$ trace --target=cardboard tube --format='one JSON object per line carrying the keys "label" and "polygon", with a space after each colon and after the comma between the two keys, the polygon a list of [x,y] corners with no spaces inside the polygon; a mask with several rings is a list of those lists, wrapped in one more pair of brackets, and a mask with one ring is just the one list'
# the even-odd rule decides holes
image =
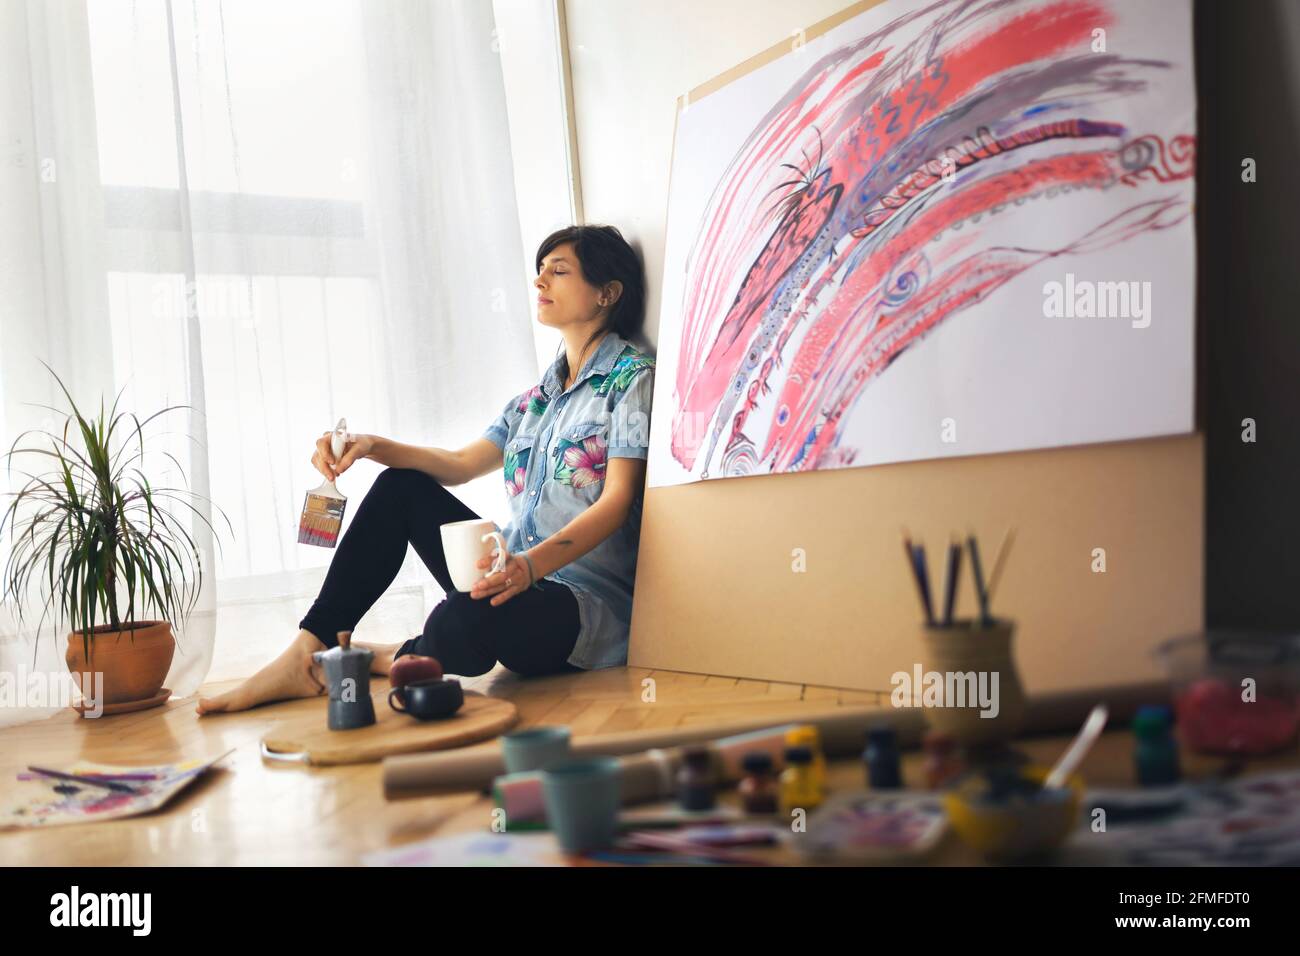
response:
{"label": "cardboard tube", "polygon": [[[832,756],[861,751],[867,728],[877,723],[888,721],[898,726],[898,711],[872,707],[837,707],[820,711],[806,710],[782,713],[717,724],[668,729],[632,731],[574,739],[570,747],[575,756],[637,754],[653,748],[666,749],[786,725],[812,724],[818,727],[824,752]],[[392,756],[382,762],[385,797],[391,800],[469,790],[488,792],[493,780],[505,772],[499,741],[478,749]],[[911,737],[919,741],[921,722],[918,712],[911,721]]]}
{"label": "cardboard tube", "polygon": [[[619,762],[621,804],[625,806],[668,799],[676,792],[676,774],[685,761],[687,746],[657,748],[614,758]],[[732,787],[743,775],[743,758],[750,752],[764,752],[772,758],[774,770],[783,770],[787,730],[799,725],[792,723],[736,735],[724,737],[699,745],[709,748],[713,770],[718,788]],[[525,772],[496,778],[492,786],[493,797],[511,820],[522,821],[545,820],[542,776],[541,772]]]}
{"label": "cardboard tube", "polygon": [[[575,756],[636,754],[655,748],[665,749],[787,725],[811,724],[818,728],[824,755],[829,759],[860,755],[868,728],[885,723],[894,727],[902,750],[918,747],[925,728],[924,709],[863,706],[781,712],[723,723],[668,729],[632,731],[573,739],[571,747]],[[441,752],[393,756],[383,760],[383,783],[386,800],[394,800],[465,791],[489,792],[494,779],[506,773],[498,740],[489,744]],[[1093,706],[1100,701],[1108,704],[1111,728],[1129,720],[1140,704],[1169,702],[1170,686],[1163,681],[1119,688],[1074,691],[1029,698],[1022,735],[1075,733]],[[731,748],[733,760],[740,760],[744,747]]]}

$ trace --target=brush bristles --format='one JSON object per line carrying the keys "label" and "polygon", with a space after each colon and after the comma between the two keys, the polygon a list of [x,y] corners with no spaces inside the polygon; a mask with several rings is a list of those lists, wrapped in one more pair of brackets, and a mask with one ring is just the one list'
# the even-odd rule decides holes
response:
{"label": "brush bristles", "polygon": [[300,522],[298,543],[331,548],[336,546],[341,528],[347,499],[336,498],[308,493],[305,502]]}

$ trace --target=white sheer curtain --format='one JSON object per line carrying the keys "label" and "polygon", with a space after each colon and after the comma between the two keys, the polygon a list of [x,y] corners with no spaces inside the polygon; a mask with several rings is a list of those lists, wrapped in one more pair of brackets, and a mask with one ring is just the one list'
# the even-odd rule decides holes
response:
{"label": "white sheer curtain", "polygon": [[[451,448],[475,438],[508,397],[536,381],[537,371],[492,4],[483,0],[28,0],[0,5],[1,118],[14,135],[0,187],[0,436],[6,450],[22,428],[51,424],[51,413],[22,403],[59,403],[41,359],[49,362],[86,406],[123,391],[122,406],[144,415],[168,405],[189,405],[146,438],[159,479],[178,481],[161,452],[175,454],[195,491],[210,497],[234,528],[213,508],[218,544],[199,536],[201,550],[214,549],[199,608],[183,632],[167,687],[184,696],[206,679],[244,676],[283,647],[318,588],[332,552],[295,543],[303,495],[320,481],[308,462],[314,439],[344,416],[352,429]],[[442,592],[410,551],[399,580],[360,626],[361,639],[402,640],[416,632]],[[0,671],[62,670],[63,635],[21,633],[8,607],[0,617]],[[478,513],[506,523],[499,479],[491,476],[455,490]],[[380,468],[363,462],[339,483],[355,506]]]}

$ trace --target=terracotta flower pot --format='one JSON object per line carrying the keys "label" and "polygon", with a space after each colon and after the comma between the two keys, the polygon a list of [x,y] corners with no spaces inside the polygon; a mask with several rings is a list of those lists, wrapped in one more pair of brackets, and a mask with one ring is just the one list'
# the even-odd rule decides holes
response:
{"label": "terracotta flower pot", "polygon": [[90,661],[86,660],[84,639],[80,631],[69,634],[65,662],[85,697],[92,699],[96,690],[93,677],[82,687],[82,674],[103,672],[103,705],[111,705],[150,699],[159,693],[171,665],[176,644],[168,621],[140,621],[130,630],[116,630],[110,625],[101,625],[93,628],[90,643]]}

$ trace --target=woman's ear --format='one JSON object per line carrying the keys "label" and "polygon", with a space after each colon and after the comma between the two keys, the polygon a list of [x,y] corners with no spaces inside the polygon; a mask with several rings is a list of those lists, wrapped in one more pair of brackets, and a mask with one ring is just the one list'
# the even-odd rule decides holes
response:
{"label": "woman's ear", "polygon": [[618,280],[613,280],[604,286],[604,297],[602,300],[602,304],[613,307],[612,306],[617,303],[623,289],[623,284]]}

